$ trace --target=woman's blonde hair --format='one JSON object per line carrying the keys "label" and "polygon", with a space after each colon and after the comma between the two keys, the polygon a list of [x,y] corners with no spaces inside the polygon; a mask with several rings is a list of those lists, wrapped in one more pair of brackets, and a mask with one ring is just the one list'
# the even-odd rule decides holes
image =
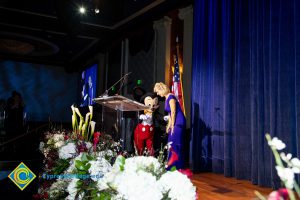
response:
{"label": "woman's blonde hair", "polygon": [[169,93],[170,93],[170,91],[169,87],[165,84],[161,82],[157,83],[156,83],[154,87],[154,92],[157,93],[159,91],[164,91],[164,93],[165,95]]}

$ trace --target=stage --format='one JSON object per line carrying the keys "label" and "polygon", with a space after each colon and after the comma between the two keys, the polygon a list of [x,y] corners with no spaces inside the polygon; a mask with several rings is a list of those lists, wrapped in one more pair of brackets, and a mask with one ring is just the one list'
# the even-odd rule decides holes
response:
{"label": "stage", "polygon": [[249,181],[241,180],[236,180],[238,179],[224,177],[222,174],[206,173],[197,173],[199,174],[194,174],[192,180],[193,184],[197,187],[198,197],[199,200],[233,200],[231,199],[238,200],[251,200],[258,199],[254,193],[255,189],[258,191],[265,196],[272,192],[272,188],[261,187],[254,185]]}

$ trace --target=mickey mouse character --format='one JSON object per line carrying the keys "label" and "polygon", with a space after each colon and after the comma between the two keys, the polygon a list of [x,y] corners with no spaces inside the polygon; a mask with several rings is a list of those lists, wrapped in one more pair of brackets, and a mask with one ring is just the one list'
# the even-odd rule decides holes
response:
{"label": "mickey mouse character", "polygon": [[153,112],[159,107],[158,104],[158,97],[153,93],[147,93],[141,98],[141,102],[142,102],[147,106],[149,106],[149,109],[144,110],[144,114],[140,115],[139,119],[143,121],[136,126],[134,133],[134,141],[135,147],[138,153],[138,155],[142,155],[144,150],[145,145],[151,156],[153,156],[154,155],[153,144],[154,128],[153,121]]}

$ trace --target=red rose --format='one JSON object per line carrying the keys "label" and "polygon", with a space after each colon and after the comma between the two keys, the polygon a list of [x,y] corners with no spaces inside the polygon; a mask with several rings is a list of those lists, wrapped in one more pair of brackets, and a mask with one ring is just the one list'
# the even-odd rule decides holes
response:
{"label": "red rose", "polygon": [[189,169],[179,169],[178,171],[185,175],[190,179],[192,178],[193,174],[191,170]]}
{"label": "red rose", "polygon": [[86,146],[82,144],[78,146],[78,151],[81,152],[86,152],[87,150]]}
{"label": "red rose", "polygon": [[64,140],[68,140],[69,138],[68,134],[67,136],[66,134],[64,137]]}
{"label": "red rose", "polygon": [[33,199],[38,199],[36,200],[40,199],[41,199],[41,198],[40,194],[34,194],[33,197]]}
{"label": "red rose", "polygon": [[43,196],[44,199],[48,199],[49,197],[48,193],[46,191]]}
{"label": "red rose", "polygon": [[98,144],[101,133],[99,132],[94,132],[93,137],[93,146],[95,152],[96,150],[96,145]]}
{"label": "red rose", "polygon": [[101,135],[101,133],[99,132],[94,132],[93,136],[95,141],[95,139],[98,140],[99,140],[99,138]]}
{"label": "red rose", "polygon": [[271,192],[269,196],[268,195],[268,200],[287,200],[288,198],[288,190],[286,188],[282,188],[276,191]]}

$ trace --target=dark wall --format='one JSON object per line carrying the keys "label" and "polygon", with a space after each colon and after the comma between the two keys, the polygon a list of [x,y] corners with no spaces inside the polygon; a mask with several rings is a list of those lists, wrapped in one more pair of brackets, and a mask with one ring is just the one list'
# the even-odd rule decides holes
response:
{"label": "dark wall", "polygon": [[133,82],[127,89],[128,94],[132,94],[134,86],[135,87],[138,79],[142,81],[141,87],[145,89],[147,92],[151,92],[153,90],[154,82],[154,32],[150,26],[151,29],[147,29],[139,34],[129,39],[129,52],[128,71],[131,72],[129,80]]}
{"label": "dark wall", "polygon": [[[108,51],[107,78],[107,87],[106,89],[110,88],[111,86],[121,78],[121,43],[120,43],[116,45]],[[121,84],[117,84],[116,86],[116,90],[118,90],[120,85]]]}

